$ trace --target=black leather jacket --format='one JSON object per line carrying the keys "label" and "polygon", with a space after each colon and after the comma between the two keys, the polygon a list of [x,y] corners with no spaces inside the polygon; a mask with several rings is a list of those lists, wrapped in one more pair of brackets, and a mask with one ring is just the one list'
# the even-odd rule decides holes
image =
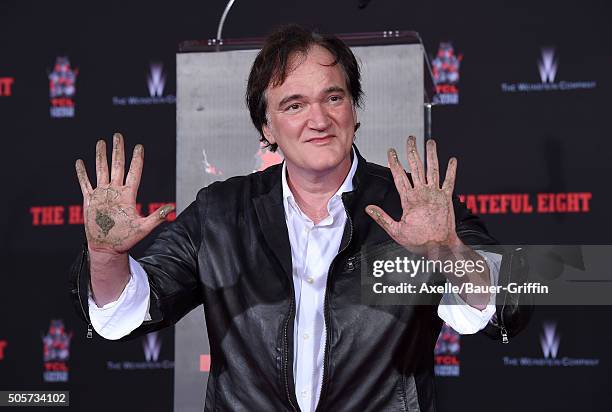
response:
{"label": "black leather jacket", "polygon": [[[198,305],[204,304],[212,362],[206,393],[205,411],[298,411],[293,375],[293,332],[295,307],[290,246],[282,201],[281,166],[277,165],[260,172],[212,184],[199,192],[197,197],[157,239],[140,262],[148,274],[151,290],[150,312],[152,318],[123,339],[129,339],[173,324]],[[442,324],[435,306],[367,306],[360,302],[361,284],[358,266],[362,246],[388,242],[389,238],[365,212],[367,204],[378,204],[394,218],[401,217],[400,201],[388,168],[366,162],[358,153],[359,163],[353,180],[354,190],[343,194],[342,199],[348,216],[339,252],[330,265],[324,307],[327,332],[325,347],[323,382],[318,411],[431,411],[435,409],[433,350]],[[456,231],[465,244],[493,245],[497,243],[487,232],[480,220],[455,199]],[[487,329],[493,337],[512,336],[523,327],[529,315],[517,300],[502,296],[503,307],[498,308],[498,324]],[[87,250],[86,246],[72,269],[71,290],[76,308],[88,323],[87,292],[89,281]],[[508,271],[507,263],[501,269]]]}

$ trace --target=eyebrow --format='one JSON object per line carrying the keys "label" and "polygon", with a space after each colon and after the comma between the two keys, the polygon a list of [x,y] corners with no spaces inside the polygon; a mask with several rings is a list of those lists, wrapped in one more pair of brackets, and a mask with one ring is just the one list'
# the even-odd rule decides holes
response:
{"label": "eyebrow", "polygon": [[346,93],[346,90],[343,88],[339,86],[330,86],[324,90],[324,94],[335,93],[333,92],[340,93]]}
{"label": "eyebrow", "polygon": [[[291,101],[303,99],[306,96],[299,94],[292,94],[294,95],[287,96],[282,99],[281,100],[278,105],[279,109],[285,105]],[[336,93],[342,93],[346,94],[346,90],[342,87],[338,86],[331,86],[323,90],[323,94]]]}
{"label": "eyebrow", "polygon": [[294,100],[298,100],[304,98],[304,96],[300,94],[294,94],[284,98],[279,102],[278,107],[280,108],[282,107],[289,102]]}

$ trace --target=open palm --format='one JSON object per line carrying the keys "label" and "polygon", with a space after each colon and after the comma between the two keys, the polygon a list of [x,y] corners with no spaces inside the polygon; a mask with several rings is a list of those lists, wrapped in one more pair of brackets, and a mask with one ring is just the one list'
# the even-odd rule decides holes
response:
{"label": "open palm", "polygon": [[103,139],[97,142],[96,149],[96,164],[97,186],[93,189],[87,175],[84,163],[81,159],[77,160],[76,167],[77,175],[83,196],[83,203],[84,223],[89,249],[94,251],[118,254],[125,253],[158,226],[175,207],[166,204],[147,217],[141,217],[138,213],[136,206],[136,199],[144,162],[144,149],[142,145],[135,146],[129,171],[124,183],[125,159],[123,137],[117,133],[113,137],[113,146],[110,179],[106,151],[106,145]]}
{"label": "open palm", "polygon": [[366,210],[394,241],[415,253],[424,253],[427,249],[453,245],[459,241],[455,231],[455,222],[452,197],[455,182],[457,162],[453,157],[449,161],[445,178],[441,188],[439,180],[439,167],[435,141],[430,139],[426,146],[428,164],[426,174],[421,160],[418,155],[416,148],[416,139],[411,136],[407,142],[407,158],[412,171],[411,178],[405,172],[394,149],[390,149],[388,153],[388,159],[394,182],[399,194],[403,211],[400,221],[394,220],[378,206],[372,205],[367,206]]}

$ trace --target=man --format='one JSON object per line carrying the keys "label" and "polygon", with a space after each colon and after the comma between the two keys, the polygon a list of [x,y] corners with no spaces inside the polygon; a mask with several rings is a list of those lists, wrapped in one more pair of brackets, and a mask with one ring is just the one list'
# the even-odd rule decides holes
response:
{"label": "man", "polygon": [[[474,333],[486,326],[495,309],[489,293],[438,296],[441,306],[366,305],[361,302],[360,264],[365,247],[388,244],[399,245],[406,253],[433,258],[462,259],[483,265],[483,272],[448,278],[453,285],[469,281],[482,287],[496,282],[500,255],[484,251],[473,252],[466,244],[495,245],[481,223],[452,197],[457,161],[451,158],[444,182],[440,184],[435,142],[427,142],[427,171],[417,155],[415,138],[408,138],[407,149],[413,176],[406,175],[394,150],[389,151],[389,168],[367,163],[354,146],[354,134],[358,126],[356,108],[362,98],[358,66],[352,52],[338,39],[315,34],[291,25],[270,35],[253,64],[247,89],[247,102],[255,126],[271,149],[281,148],[286,161],[265,171],[212,184],[199,192],[196,199],[159,237],[138,263],[127,255],[130,249],[166,218],[171,208],[166,206],[145,218],[139,217],[134,206],[143,163],[143,147],[137,144],[124,185],[124,138],[115,134],[109,177],[104,141],[98,142],[96,153],[97,188],[93,190],[80,159],[76,166],[84,200],[85,227],[89,246],[75,266],[72,291],[79,311],[100,334],[108,339],[132,338],[173,324],[195,307],[203,303],[207,321],[212,363],[206,394],[205,410],[292,411],[379,411],[434,410],[433,375],[433,350],[443,319],[462,333]],[[513,335],[521,325],[518,321],[508,333]],[[522,312],[511,310],[515,322]]]}

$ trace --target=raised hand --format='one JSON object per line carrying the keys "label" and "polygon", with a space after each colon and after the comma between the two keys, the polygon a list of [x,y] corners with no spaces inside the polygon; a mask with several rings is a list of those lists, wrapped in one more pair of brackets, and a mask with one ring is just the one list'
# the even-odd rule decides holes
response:
{"label": "raised hand", "polygon": [[414,253],[425,254],[430,251],[445,247],[452,247],[461,243],[455,231],[455,221],[452,198],[456,174],[457,160],[453,157],[449,161],[445,178],[441,188],[439,180],[439,168],[435,140],[429,140],[426,145],[428,165],[426,174],[421,160],[418,155],[416,148],[416,139],[412,136],[407,139],[407,156],[412,172],[410,180],[405,172],[394,149],[388,150],[388,162],[393,175],[395,185],[399,194],[403,211],[400,221],[395,221],[384,212],[380,207],[373,205],[368,205],[366,211],[389,235],[396,242]]}
{"label": "raised hand", "polygon": [[84,163],[82,159],[76,160],[76,172],[83,195],[83,208],[85,229],[90,252],[102,252],[108,254],[125,254],[157,226],[164,221],[167,215],[174,209],[174,205],[165,205],[147,217],[141,217],[138,213],[136,207],[136,199],[144,162],[144,149],[142,145],[135,146],[128,174],[124,183],[125,160],[123,136],[117,132],[113,137],[113,144],[110,179],[106,153],[106,145],[104,140],[98,140],[96,147],[96,166],[97,186],[93,189],[87,175]]}

